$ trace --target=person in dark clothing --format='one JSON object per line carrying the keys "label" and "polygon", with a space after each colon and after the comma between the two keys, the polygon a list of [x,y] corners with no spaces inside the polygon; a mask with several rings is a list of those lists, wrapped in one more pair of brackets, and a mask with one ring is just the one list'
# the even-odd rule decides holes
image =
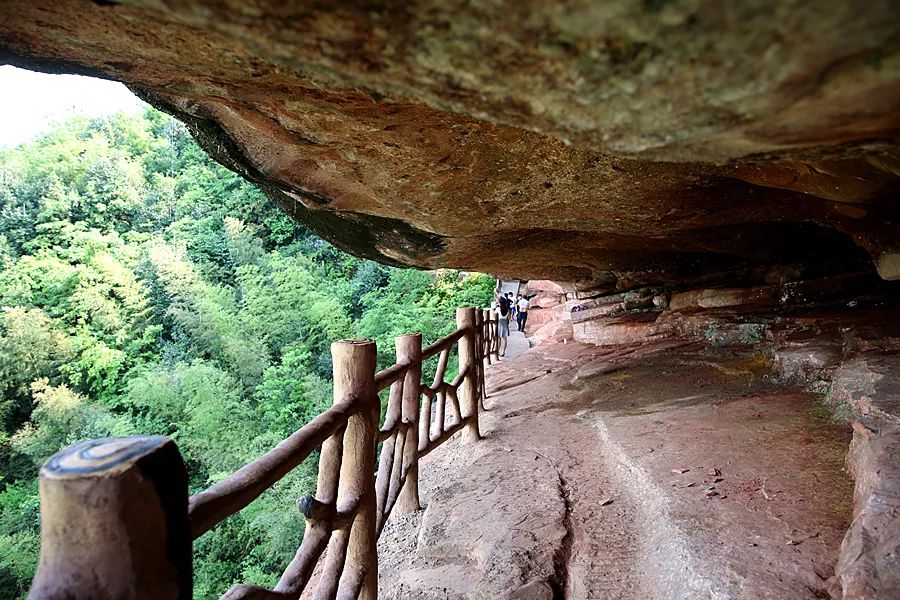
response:
{"label": "person in dark clothing", "polygon": [[526,297],[519,293],[516,303],[516,311],[518,327],[518,331],[525,333],[525,326],[527,319],[530,302]]}
{"label": "person in dark clothing", "polygon": [[510,308],[510,319],[515,321],[516,317],[516,306],[514,297],[512,292],[508,292],[505,296],[507,302]]}
{"label": "person in dark clothing", "polygon": [[512,309],[512,301],[504,294],[495,294],[495,299],[497,302],[497,306],[502,310],[504,315],[509,315]]}
{"label": "person in dark clothing", "polygon": [[501,294],[495,293],[495,301],[492,308],[492,318],[497,321],[498,352],[499,356],[503,357],[507,348],[509,332],[509,323],[511,312],[511,304],[506,296]]}

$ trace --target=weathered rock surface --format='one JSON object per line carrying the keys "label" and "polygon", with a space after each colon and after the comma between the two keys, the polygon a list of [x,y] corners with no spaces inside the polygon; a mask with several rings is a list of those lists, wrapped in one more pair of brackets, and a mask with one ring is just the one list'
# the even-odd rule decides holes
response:
{"label": "weathered rock surface", "polygon": [[0,4],[0,61],[50,71],[87,73],[124,81],[147,100],[186,121],[211,155],[258,184],[293,216],[345,249],[390,263],[423,267],[465,267],[498,274],[566,280],[624,289],[646,284],[750,280],[761,265],[792,264],[807,275],[876,268],[884,279],[900,278],[898,217],[900,98],[900,14],[891,0],[826,2],[756,0],[737,4],[706,0],[647,1],[393,2],[156,1],[8,0]]}
{"label": "weathered rock surface", "polygon": [[817,409],[817,397],[799,388],[784,390],[770,384],[768,362],[725,351],[711,356],[696,345],[660,345],[610,349],[571,343],[565,346],[537,347],[488,369],[489,409],[482,417],[484,440],[473,446],[458,446],[452,441],[429,455],[422,467],[424,512],[392,519],[378,548],[383,555],[380,597],[410,600],[570,598],[576,600],[823,598],[850,513],[851,481],[841,469],[850,431],[830,423]]}
{"label": "weathered rock surface", "polygon": [[900,591],[900,459],[900,356],[875,353],[866,353],[842,364],[834,376],[831,391],[831,402],[849,405],[856,420],[852,423],[854,434],[847,461],[848,468],[856,481],[854,500],[854,519],[843,541],[840,558],[835,570],[835,587],[839,587],[845,600],[868,600],[893,597]]}
{"label": "weathered rock surface", "polygon": [[[575,340],[601,346],[607,357],[652,353],[662,345],[702,344],[706,358],[695,363],[716,369],[728,377],[745,377],[749,384],[759,376],[781,389],[805,389],[821,398],[819,405],[854,434],[845,465],[856,481],[853,505],[853,519],[843,541],[832,575],[819,591],[844,600],[894,599],[900,587],[900,393],[900,323],[896,322],[896,291],[889,287],[874,297],[854,296],[858,283],[853,276],[838,280],[789,281],[753,287],[690,290],[671,295],[669,304],[643,300],[662,297],[655,288],[603,295],[577,300],[565,300],[572,292],[557,297],[558,306],[538,308],[555,318],[529,334],[538,345],[555,343],[545,332],[552,328],[570,326]],[[570,379],[574,387],[621,372],[616,360],[606,359],[582,365]],[[742,363],[724,361],[719,357],[730,352],[754,353]],[[547,350],[555,355],[563,352],[558,345]],[[747,368],[761,370],[754,376]],[[766,445],[766,455],[774,449]]]}
{"label": "weathered rock surface", "polygon": [[[896,598],[900,588],[900,445],[900,331],[897,323],[877,315],[855,319],[846,313],[815,333],[825,338],[810,339],[810,333],[794,333],[781,340],[794,360],[775,362],[776,372],[783,378],[802,383],[805,373],[807,386],[825,392],[826,404],[835,415],[852,423],[853,437],[845,465],[855,480],[853,520],[844,538],[834,575],[829,586],[832,597],[847,600],[875,600]],[[776,357],[783,352],[776,348]]]}

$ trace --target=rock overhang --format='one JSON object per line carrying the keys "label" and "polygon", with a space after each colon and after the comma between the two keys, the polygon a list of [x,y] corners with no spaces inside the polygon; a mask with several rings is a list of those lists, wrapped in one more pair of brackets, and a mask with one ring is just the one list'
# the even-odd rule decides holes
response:
{"label": "rock overhang", "polygon": [[41,70],[85,73],[122,80],[150,103],[182,119],[212,156],[257,184],[294,217],[344,249],[391,264],[426,268],[463,267],[494,273],[616,287],[759,278],[770,266],[790,264],[812,275],[877,267],[884,279],[900,278],[900,208],[895,198],[900,187],[900,16],[890,2],[746,2],[739,7],[719,2],[343,2],[108,2],[11,0],[0,5],[0,61]]}

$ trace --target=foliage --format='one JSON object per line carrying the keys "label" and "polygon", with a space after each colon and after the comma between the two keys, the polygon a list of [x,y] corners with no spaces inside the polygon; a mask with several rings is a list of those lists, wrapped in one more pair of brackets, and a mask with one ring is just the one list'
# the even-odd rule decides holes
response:
{"label": "foliage", "polygon": [[53,321],[40,309],[17,307],[4,307],[0,313],[0,383],[3,387],[3,395],[0,399],[0,415],[5,431],[13,431],[22,423],[26,421],[32,409],[30,390],[31,383],[39,378],[48,376],[58,371],[71,355],[71,345],[67,336],[55,327]]}
{"label": "foliage", "polygon": [[[40,541],[36,470],[59,449],[84,439],[140,433],[174,437],[186,462],[192,491],[203,489],[278,443],[331,404],[330,342],[343,337],[368,336],[378,340],[380,367],[393,362],[393,336],[421,330],[427,343],[453,330],[456,306],[487,303],[494,282],[486,276],[395,269],[349,256],[317,238],[274,207],[258,190],[208,159],[181,124],[151,109],[145,115],[71,119],[34,141],[0,152],[0,599],[25,598],[36,564]],[[217,598],[235,582],[273,585],[300,543],[303,527],[293,501],[315,489],[316,460],[308,460],[244,510],[195,541],[195,598]]]}

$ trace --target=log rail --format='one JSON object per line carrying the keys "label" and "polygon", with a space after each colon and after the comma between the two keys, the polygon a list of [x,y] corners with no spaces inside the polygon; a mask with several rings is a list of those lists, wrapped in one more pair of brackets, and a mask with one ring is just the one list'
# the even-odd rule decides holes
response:
{"label": "log rail", "polygon": [[[65,449],[46,462],[40,472],[41,516],[41,557],[29,598],[85,600],[98,598],[189,599],[192,593],[191,542],[252,502],[321,447],[315,496],[300,497],[297,504],[306,524],[302,543],[273,590],[242,583],[231,588],[221,599],[294,600],[304,594],[318,563],[322,563],[315,587],[305,596],[316,600],[377,598],[377,539],[394,509],[406,514],[419,509],[418,460],[457,434],[462,445],[480,440],[479,413],[485,406],[484,368],[498,359],[496,323],[487,310],[457,309],[457,330],[423,349],[420,333],[396,337],[396,364],[375,373],[376,348],[374,340],[344,340],[333,343],[334,404],[265,454],[205,490],[188,497],[186,469],[173,440],[160,436],[136,436],[91,440]],[[422,362],[437,357],[437,368],[432,383],[422,383]],[[445,380],[453,349],[457,348],[458,374],[449,382]],[[381,423],[378,391],[389,390],[385,417]]]}

